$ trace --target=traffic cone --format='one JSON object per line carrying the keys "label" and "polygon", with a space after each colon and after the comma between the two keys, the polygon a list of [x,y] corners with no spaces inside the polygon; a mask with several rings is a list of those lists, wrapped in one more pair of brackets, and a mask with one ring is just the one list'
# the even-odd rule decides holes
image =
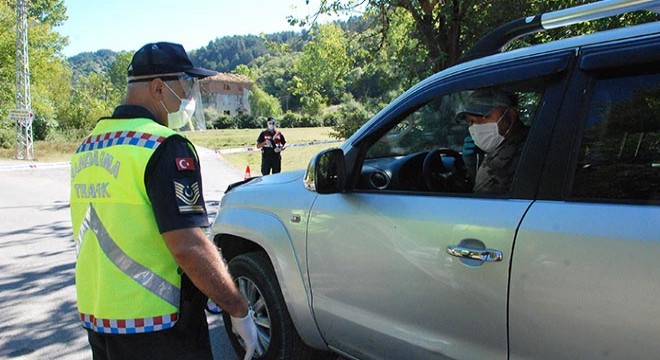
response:
{"label": "traffic cone", "polygon": [[251,178],[250,166],[248,165],[247,165],[244,176],[244,180],[246,180],[250,178]]}

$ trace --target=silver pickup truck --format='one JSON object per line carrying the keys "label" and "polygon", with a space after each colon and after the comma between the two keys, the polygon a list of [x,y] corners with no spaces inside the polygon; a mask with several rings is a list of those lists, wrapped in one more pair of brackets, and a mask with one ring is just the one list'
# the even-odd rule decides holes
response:
{"label": "silver pickup truck", "polygon": [[[233,276],[254,311],[261,341],[256,359],[320,359],[341,356],[352,359],[652,359],[660,358],[660,21],[503,52],[501,48],[515,36],[613,14],[660,6],[659,1],[603,1],[517,21],[477,45],[464,61],[420,82],[383,109],[340,146],[317,155],[306,170],[254,178],[229,186],[212,228],[213,239],[221,249]],[[504,139],[491,151],[469,127],[488,119],[495,111],[505,114],[497,121],[518,121],[525,134],[512,139],[506,127],[497,129]],[[512,96],[491,104],[495,110],[487,113],[474,105],[476,95],[496,89]],[[493,191],[476,191],[476,184],[488,175],[495,175]],[[242,345],[225,322],[234,349],[242,356]],[[501,145],[520,146],[506,153]]]}

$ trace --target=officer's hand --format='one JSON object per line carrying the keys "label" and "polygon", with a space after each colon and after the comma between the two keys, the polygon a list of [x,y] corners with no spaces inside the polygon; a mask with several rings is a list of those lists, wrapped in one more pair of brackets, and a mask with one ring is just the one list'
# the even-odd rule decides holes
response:
{"label": "officer's hand", "polygon": [[462,155],[472,155],[476,153],[478,148],[477,148],[472,137],[468,135],[464,139],[464,143],[462,151]]}
{"label": "officer's hand", "polygon": [[244,360],[248,360],[251,359],[257,347],[258,341],[256,325],[253,318],[253,311],[251,309],[245,317],[241,318],[231,316],[232,329],[233,333],[240,337],[244,340],[245,350],[246,351]]}

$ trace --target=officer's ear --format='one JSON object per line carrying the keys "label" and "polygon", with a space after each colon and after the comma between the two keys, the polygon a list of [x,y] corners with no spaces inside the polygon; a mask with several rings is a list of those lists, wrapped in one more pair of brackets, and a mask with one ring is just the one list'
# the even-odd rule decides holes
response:
{"label": "officer's ear", "polygon": [[149,91],[152,97],[159,101],[163,101],[163,91],[164,85],[163,81],[159,78],[154,78],[149,84]]}

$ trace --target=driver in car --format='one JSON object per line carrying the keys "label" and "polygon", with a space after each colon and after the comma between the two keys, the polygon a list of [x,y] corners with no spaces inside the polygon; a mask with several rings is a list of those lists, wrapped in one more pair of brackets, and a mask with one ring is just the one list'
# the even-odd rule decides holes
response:
{"label": "driver in car", "polygon": [[477,169],[474,183],[473,192],[483,194],[504,194],[508,192],[530,128],[524,124],[519,118],[517,109],[518,105],[518,97],[515,93],[496,88],[477,89],[471,93],[463,107],[456,115],[458,121],[467,123],[469,132],[475,144],[481,151],[484,156],[478,156],[476,163]]}

